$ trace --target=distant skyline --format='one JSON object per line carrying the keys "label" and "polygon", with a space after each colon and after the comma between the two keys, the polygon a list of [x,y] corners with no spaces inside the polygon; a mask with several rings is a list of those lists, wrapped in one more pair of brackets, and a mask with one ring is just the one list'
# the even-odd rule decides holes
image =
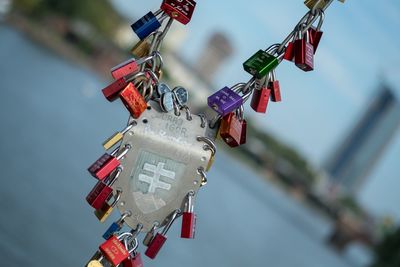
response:
{"label": "distant skyline", "polygon": [[367,180],[367,178],[378,162],[386,151],[387,146],[391,141],[399,126],[400,122],[400,101],[395,98],[390,87],[382,85],[379,91],[366,107],[360,119],[355,123],[353,128],[337,147],[335,151],[330,156],[328,161],[324,164],[324,168],[329,175],[334,184],[341,187],[344,191],[353,194],[358,192],[363,186]]}
{"label": "distant skyline", "polygon": [[[382,76],[395,89],[398,97],[400,96],[400,38],[397,32],[400,25],[400,1],[388,0],[383,3],[375,1],[363,1],[362,5],[358,1],[348,0],[343,4],[336,0],[327,11],[322,39],[315,58],[315,72],[304,73],[288,62],[284,62],[277,68],[277,76],[281,83],[283,102],[271,105],[266,116],[257,115],[248,108],[246,114],[256,119],[257,123],[297,149],[319,167],[361,115],[363,108],[375,94]],[[242,70],[242,63],[258,49],[267,47],[271,44],[282,41],[307,10],[302,1],[275,1],[253,0],[250,5],[248,1],[237,1],[228,7],[227,1],[197,1],[197,7],[191,22],[185,26],[187,37],[181,52],[188,61],[194,61],[212,33],[216,31],[224,32],[232,41],[236,53],[218,74],[215,89],[247,80],[251,77]],[[400,196],[396,189],[400,187],[398,158],[400,154],[400,134],[398,130],[395,138],[388,147],[387,152],[374,170],[359,197],[363,204],[367,205],[372,211],[380,215],[389,213],[394,214],[400,222]],[[119,10],[128,17],[138,17],[143,15],[149,10],[158,10],[161,0],[135,1],[113,0]]]}

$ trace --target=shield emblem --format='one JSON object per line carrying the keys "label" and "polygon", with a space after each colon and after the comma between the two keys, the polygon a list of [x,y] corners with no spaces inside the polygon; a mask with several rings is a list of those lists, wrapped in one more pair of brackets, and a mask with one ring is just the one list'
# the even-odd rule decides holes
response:
{"label": "shield emblem", "polygon": [[163,226],[165,218],[177,209],[183,209],[188,192],[192,191],[197,192],[200,187],[202,178],[197,169],[205,169],[211,157],[211,151],[204,149],[204,143],[198,140],[198,136],[215,138],[215,132],[207,127],[202,127],[202,119],[198,116],[192,114],[192,120],[188,120],[184,112],[179,116],[169,113],[160,112],[155,105],[144,112],[139,119],[135,120],[136,124],[124,137],[121,146],[129,144],[133,147],[121,161],[122,172],[113,186],[113,190],[122,190],[122,194],[117,206],[121,213],[129,211],[133,214],[125,219],[125,223],[134,229],[140,224],[144,225],[142,231],[148,231],[156,224]]}

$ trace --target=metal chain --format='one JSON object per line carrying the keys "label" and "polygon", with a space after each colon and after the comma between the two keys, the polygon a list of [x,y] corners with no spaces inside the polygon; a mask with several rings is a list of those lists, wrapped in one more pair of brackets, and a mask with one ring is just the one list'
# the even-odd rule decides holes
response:
{"label": "metal chain", "polygon": [[[285,39],[281,43],[277,43],[272,45],[265,49],[265,51],[270,52],[271,55],[276,55],[279,60],[278,66],[281,63],[286,47],[291,40],[295,37],[295,34],[299,34],[304,35],[311,27],[315,22],[318,19],[322,16],[324,16],[324,11],[331,5],[334,0],[322,0],[318,0],[315,4],[299,21],[293,29]],[[254,89],[255,77],[252,77],[241,89],[238,93],[241,93],[243,98],[243,103],[245,103],[249,98]],[[214,128],[222,116],[217,114],[213,119],[210,120],[209,127]],[[322,8],[317,8],[323,1],[326,3]]]}

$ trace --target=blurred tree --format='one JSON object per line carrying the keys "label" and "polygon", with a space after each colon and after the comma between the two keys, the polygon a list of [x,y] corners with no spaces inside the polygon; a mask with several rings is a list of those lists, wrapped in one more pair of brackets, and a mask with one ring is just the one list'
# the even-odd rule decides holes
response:
{"label": "blurred tree", "polygon": [[355,198],[351,195],[345,195],[338,199],[338,204],[339,202],[340,206],[348,209],[356,215],[361,216],[362,216],[366,213],[365,212]]}
{"label": "blurred tree", "polygon": [[40,15],[43,12],[44,8],[43,4],[43,0],[16,0],[14,1],[13,2],[13,8],[22,12],[30,16],[36,17]]}
{"label": "blurred tree", "polygon": [[394,231],[389,234],[387,234],[380,244],[375,248],[375,262],[370,267],[400,267],[400,227],[395,231]]}
{"label": "blurred tree", "polygon": [[90,0],[70,0],[66,1],[54,0],[14,0],[14,8],[30,16],[36,17],[40,17],[50,13],[54,13],[69,18],[82,20],[93,26],[98,32],[112,38],[116,30],[123,23],[123,19],[121,17],[114,9],[108,0],[98,0],[94,1]]}
{"label": "blurred tree", "polygon": [[[315,181],[316,173],[311,169],[307,160],[295,150],[291,147],[283,143],[273,136],[265,132],[258,129],[253,126],[254,124],[250,122],[248,126],[249,139],[253,138],[253,136],[262,142],[267,150],[274,154],[276,160],[277,159],[282,158],[289,162],[296,171],[299,177],[305,178],[307,183],[310,185]],[[243,149],[247,149],[244,146]]]}

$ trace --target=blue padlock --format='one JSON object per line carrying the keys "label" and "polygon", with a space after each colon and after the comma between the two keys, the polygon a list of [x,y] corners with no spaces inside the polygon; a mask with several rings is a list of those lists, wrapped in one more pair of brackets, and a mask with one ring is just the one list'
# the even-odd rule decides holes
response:
{"label": "blue padlock", "polygon": [[107,240],[117,232],[121,230],[125,219],[126,217],[131,216],[131,213],[129,212],[125,212],[118,221],[112,223],[110,226],[103,235],[102,237],[106,240]]}
{"label": "blue padlock", "polygon": [[134,23],[131,26],[133,30],[141,40],[145,39],[148,36],[162,26],[160,22],[156,17],[153,12],[150,11],[150,12]]}

